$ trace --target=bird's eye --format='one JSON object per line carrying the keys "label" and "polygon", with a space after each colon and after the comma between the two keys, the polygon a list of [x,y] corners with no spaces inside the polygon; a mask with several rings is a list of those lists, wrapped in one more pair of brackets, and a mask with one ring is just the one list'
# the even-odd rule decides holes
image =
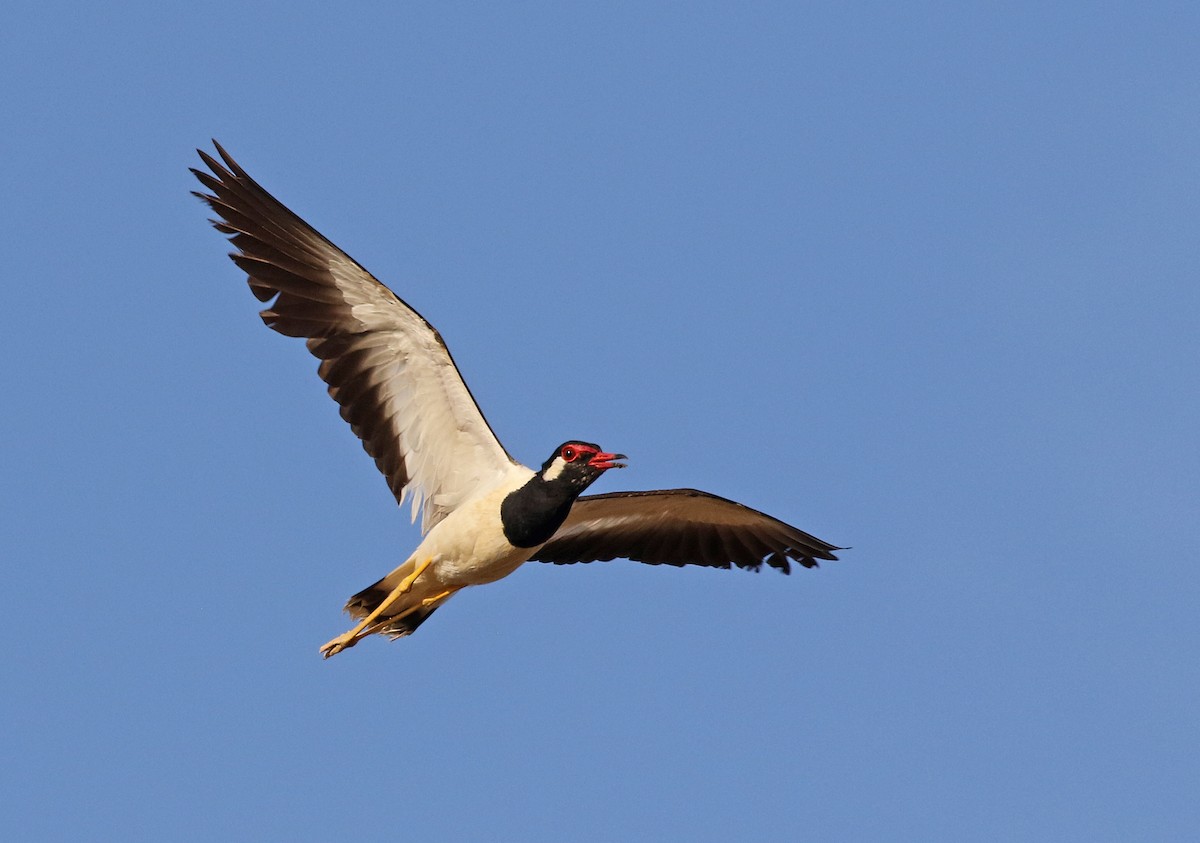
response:
{"label": "bird's eye", "polygon": [[578,456],[578,452],[573,446],[567,446],[562,449],[561,454],[562,457],[565,461],[570,462],[574,461]]}

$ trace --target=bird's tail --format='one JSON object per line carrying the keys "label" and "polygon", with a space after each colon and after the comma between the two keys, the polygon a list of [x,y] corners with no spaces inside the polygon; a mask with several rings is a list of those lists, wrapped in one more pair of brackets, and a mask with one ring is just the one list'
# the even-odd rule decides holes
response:
{"label": "bird's tail", "polygon": [[[392,638],[404,637],[412,633],[438,608],[447,601],[442,601],[432,606],[421,607],[421,589],[415,589],[407,594],[401,595],[369,629],[373,633],[379,633]],[[361,620],[369,616],[415,568],[415,563],[410,560],[380,580],[351,597],[343,609],[357,620]]]}

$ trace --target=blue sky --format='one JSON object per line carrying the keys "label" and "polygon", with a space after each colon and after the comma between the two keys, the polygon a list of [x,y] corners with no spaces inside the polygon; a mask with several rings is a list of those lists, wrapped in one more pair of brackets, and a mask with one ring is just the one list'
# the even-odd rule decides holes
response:
{"label": "blue sky", "polygon": [[[1001,840],[1191,839],[1200,823],[1198,444],[1200,13],[1194,4],[678,4],[216,4],[40,5],[10,12],[0,39],[7,347],[2,499],[6,591],[0,837],[25,840]],[[611,564],[526,567],[500,583],[464,594],[406,641],[372,640],[326,663],[316,647],[347,627],[341,603],[401,561],[419,538],[329,401],[301,344],[266,331],[186,172],[216,136],[257,179],[391,286],[440,328],[496,432],[516,457],[537,464],[566,437],[629,453],[632,467],[595,490],[692,486],[742,500],[849,549],[841,561],[790,576]]]}

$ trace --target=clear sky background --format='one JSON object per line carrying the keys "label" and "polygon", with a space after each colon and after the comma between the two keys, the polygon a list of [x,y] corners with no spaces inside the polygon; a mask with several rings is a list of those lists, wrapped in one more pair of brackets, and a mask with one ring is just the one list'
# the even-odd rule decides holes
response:
{"label": "clear sky background", "polygon": [[[1185,840],[1200,828],[1198,330],[1200,326],[1200,7],[1193,3],[378,3],[49,4],[8,10],[1,35],[5,365],[1,497],[4,579],[0,837],[7,840]],[[495,430],[516,458],[538,464],[560,440],[578,436],[631,455],[631,467],[594,490],[695,486],[746,502],[849,549],[840,562],[792,574],[660,569],[623,562],[567,568],[530,564],[505,581],[463,594],[407,641],[370,640],[326,663],[316,648],[348,626],[341,603],[403,560],[419,538],[330,402],[301,343],[268,332],[186,172],[213,136],[259,180],[391,286],[441,330]]]}

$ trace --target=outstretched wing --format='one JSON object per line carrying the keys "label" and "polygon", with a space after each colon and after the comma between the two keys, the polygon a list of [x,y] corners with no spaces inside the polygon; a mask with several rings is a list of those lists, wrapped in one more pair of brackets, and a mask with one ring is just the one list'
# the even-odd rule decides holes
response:
{"label": "outstretched wing", "polygon": [[626,558],[647,564],[694,565],[728,569],[735,566],[756,571],[764,564],[790,574],[790,559],[806,567],[815,567],[818,559],[835,560],[832,551],[842,549],[816,538],[770,516],[733,501],[692,489],[625,492],[579,497],[561,528],[532,558],[538,561],[566,564]]}
{"label": "outstretched wing", "polygon": [[270,305],[260,313],[266,325],[285,335],[306,338],[308,348],[320,361],[318,372],[341,409],[341,413],[385,477],[399,504],[411,496],[413,517],[423,510],[422,531],[428,530],[475,492],[503,476],[515,463],[490,429],[439,334],[429,323],[355,261],[262,188],[214,141],[224,165],[198,149],[211,173],[191,169],[211,194],[196,192],[220,217],[212,225],[229,236],[237,251],[229,255],[248,275],[248,283],[258,299]]}

